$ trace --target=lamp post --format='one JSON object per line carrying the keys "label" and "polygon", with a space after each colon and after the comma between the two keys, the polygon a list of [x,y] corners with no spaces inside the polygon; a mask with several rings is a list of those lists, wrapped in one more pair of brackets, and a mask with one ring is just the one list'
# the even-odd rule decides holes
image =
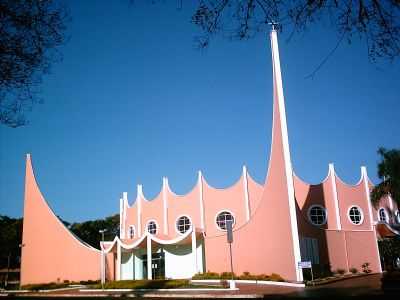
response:
{"label": "lamp post", "polygon": [[105,274],[105,270],[104,265],[105,265],[104,258],[104,252],[103,248],[104,238],[104,233],[107,232],[107,229],[103,229],[99,230],[99,234],[100,233],[102,238],[101,239],[102,243],[101,250],[101,279],[102,289],[104,289]]}

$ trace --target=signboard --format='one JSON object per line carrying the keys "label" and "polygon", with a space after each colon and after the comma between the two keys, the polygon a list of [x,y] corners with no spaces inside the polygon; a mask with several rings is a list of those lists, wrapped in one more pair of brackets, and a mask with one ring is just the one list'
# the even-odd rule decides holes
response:
{"label": "signboard", "polygon": [[227,242],[231,244],[233,241],[233,237],[232,226],[233,221],[231,220],[226,220],[227,237]]}
{"label": "signboard", "polygon": [[300,261],[299,263],[298,261],[298,266],[300,269],[307,268],[312,268],[312,264],[311,261]]}

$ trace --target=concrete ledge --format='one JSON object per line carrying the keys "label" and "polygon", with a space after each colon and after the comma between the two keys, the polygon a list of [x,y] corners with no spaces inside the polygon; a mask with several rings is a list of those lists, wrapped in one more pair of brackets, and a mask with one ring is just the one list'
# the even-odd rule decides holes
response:
{"label": "concrete ledge", "polygon": [[79,292],[89,293],[92,292],[181,292],[179,291],[186,292],[204,291],[207,292],[218,292],[235,291],[240,290],[237,288],[233,289],[225,288],[184,288],[180,289],[80,289]]}
{"label": "concrete ledge", "polygon": [[[302,283],[295,283],[285,282],[271,281],[251,280],[235,280],[236,283],[243,284],[252,284],[269,285],[282,286],[295,287],[304,288],[306,284]],[[192,280],[189,282],[196,283],[219,283],[222,281],[218,279],[212,279],[210,280]]]}

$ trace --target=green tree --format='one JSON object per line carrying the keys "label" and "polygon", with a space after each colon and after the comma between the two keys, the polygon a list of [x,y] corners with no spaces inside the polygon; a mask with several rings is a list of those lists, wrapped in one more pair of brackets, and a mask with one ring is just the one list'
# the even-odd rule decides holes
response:
{"label": "green tree", "polygon": [[68,227],[75,235],[83,241],[96,248],[99,248],[101,237],[99,230],[106,229],[104,237],[107,241],[113,240],[115,236],[119,235],[119,214],[116,214],[102,219],[92,220],[80,223],[74,223]]}
{"label": "green tree", "polygon": [[22,242],[22,218],[12,218],[5,216],[0,216],[0,268],[7,268],[8,264],[8,259],[10,259],[10,267],[15,268],[19,266],[20,262],[21,250],[20,245]]}
{"label": "green tree", "polygon": [[382,180],[379,184],[375,186],[371,193],[371,200],[374,205],[377,205],[382,197],[386,195],[390,195],[395,202],[400,206],[400,149],[394,149],[388,150],[384,148],[381,148],[377,151],[381,158],[381,160],[378,164],[378,177]]}

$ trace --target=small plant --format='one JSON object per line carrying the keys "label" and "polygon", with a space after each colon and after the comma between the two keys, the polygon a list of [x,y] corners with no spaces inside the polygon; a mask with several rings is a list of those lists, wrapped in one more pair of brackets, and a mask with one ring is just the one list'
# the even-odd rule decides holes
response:
{"label": "small plant", "polygon": [[220,278],[223,279],[227,279],[229,280],[233,278],[231,277],[235,278],[235,274],[231,272],[223,272],[222,274],[221,272]]}
{"label": "small plant", "polygon": [[269,280],[274,281],[282,282],[285,281],[279,274],[273,273],[269,276]]}
{"label": "small plant", "polygon": [[362,267],[362,271],[367,274],[371,273],[370,264],[369,262],[364,262],[366,263],[363,263],[361,267]]}
{"label": "small plant", "polygon": [[358,269],[354,267],[350,268],[349,271],[353,274],[357,274],[358,273]]}
{"label": "small plant", "polygon": [[340,275],[344,275],[345,274],[345,270],[340,268],[338,268],[335,273],[339,274]]}

